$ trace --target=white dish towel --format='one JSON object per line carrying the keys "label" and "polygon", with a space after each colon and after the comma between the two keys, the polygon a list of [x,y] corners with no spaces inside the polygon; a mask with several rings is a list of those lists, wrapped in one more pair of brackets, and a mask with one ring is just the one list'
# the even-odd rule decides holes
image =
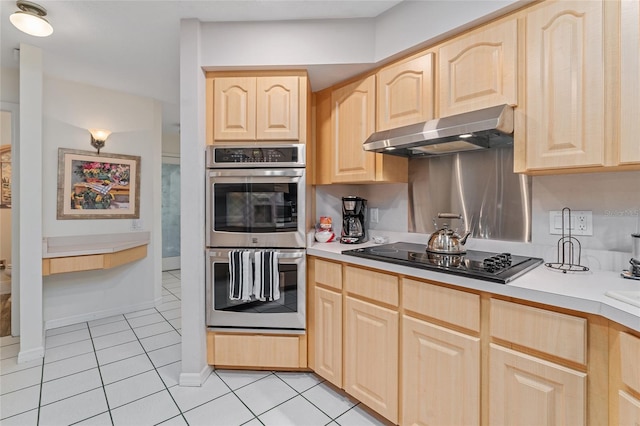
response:
{"label": "white dish towel", "polygon": [[253,266],[250,252],[245,250],[233,250],[229,252],[229,269],[230,277],[229,300],[235,300],[250,301],[253,290]]}
{"label": "white dish towel", "polygon": [[278,264],[278,253],[274,251],[255,251],[255,257],[254,296],[261,301],[273,301],[280,299],[280,286]]}

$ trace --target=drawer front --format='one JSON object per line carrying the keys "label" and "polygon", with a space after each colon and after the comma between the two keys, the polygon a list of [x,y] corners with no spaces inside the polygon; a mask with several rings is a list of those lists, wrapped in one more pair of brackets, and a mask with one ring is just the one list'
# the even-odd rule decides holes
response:
{"label": "drawer front", "polygon": [[398,292],[399,288],[397,276],[350,266],[345,266],[345,284],[347,292],[398,307],[399,297]]}
{"label": "drawer front", "polygon": [[317,259],[314,259],[315,264],[314,271],[314,283],[340,290],[342,290],[343,285],[342,282],[342,265],[338,263]]}
{"label": "drawer front", "polygon": [[264,368],[295,368],[306,367],[301,365],[300,348],[300,338],[296,336],[243,335],[237,335],[215,334],[213,342],[214,365]]}
{"label": "drawer front", "polygon": [[628,333],[622,332],[620,334],[621,372],[622,381],[636,392],[640,392],[640,339]]}
{"label": "drawer front", "polygon": [[460,291],[406,278],[402,280],[403,290],[402,302],[404,309],[461,327],[478,332],[480,331],[480,295]]}
{"label": "drawer front", "polygon": [[586,319],[496,299],[491,299],[490,318],[490,330],[491,336],[497,338],[571,361],[586,364],[587,324]]}

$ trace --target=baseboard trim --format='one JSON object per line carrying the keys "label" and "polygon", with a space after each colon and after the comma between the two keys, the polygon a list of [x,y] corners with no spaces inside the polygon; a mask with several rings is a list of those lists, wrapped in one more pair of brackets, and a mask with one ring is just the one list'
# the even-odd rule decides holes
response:
{"label": "baseboard trim", "polygon": [[157,304],[156,300],[152,301],[121,307],[83,314],[46,321],[45,324],[45,330],[56,328],[79,323],[105,318],[116,315],[125,314],[146,309],[155,308]]}
{"label": "baseboard trim", "polygon": [[21,351],[18,354],[18,364],[22,363],[40,359],[44,358],[44,347],[40,346],[29,350]]}
{"label": "baseboard trim", "polygon": [[202,385],[207,378],[211,374],[213,367],[209,365],[205,365],[203,369],[198,373],[181,373],[179,379],[179,385],[187,387],[198,387]]}

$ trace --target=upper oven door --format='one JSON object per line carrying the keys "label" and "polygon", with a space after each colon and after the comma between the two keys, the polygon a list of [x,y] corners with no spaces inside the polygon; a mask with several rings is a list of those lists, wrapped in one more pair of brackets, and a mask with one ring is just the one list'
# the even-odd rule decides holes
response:
{"label": "upper oven door", "polygon": [[207,247],[305,247],[305,169],[223,169],[208,171],[208,176],[206,197],[207,209],[206,213]]}

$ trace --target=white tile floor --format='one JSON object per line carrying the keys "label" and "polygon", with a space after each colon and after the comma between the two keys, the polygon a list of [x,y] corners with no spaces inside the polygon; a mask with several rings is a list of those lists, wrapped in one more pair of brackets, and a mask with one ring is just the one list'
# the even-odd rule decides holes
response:
{"label": "white tile floor", "polygon": [[46,331],[44,359],[17,365],[19,338],[0,337],[0,422],[2,426],[61,425],[225,425],[275,425],[384,425],[381,421],[372,416],[357,403],[312,373],[215,370],[201,387],[181,387],[177,385],[181,356],[180,271],[163,272],[163,304],[156,308]]}

